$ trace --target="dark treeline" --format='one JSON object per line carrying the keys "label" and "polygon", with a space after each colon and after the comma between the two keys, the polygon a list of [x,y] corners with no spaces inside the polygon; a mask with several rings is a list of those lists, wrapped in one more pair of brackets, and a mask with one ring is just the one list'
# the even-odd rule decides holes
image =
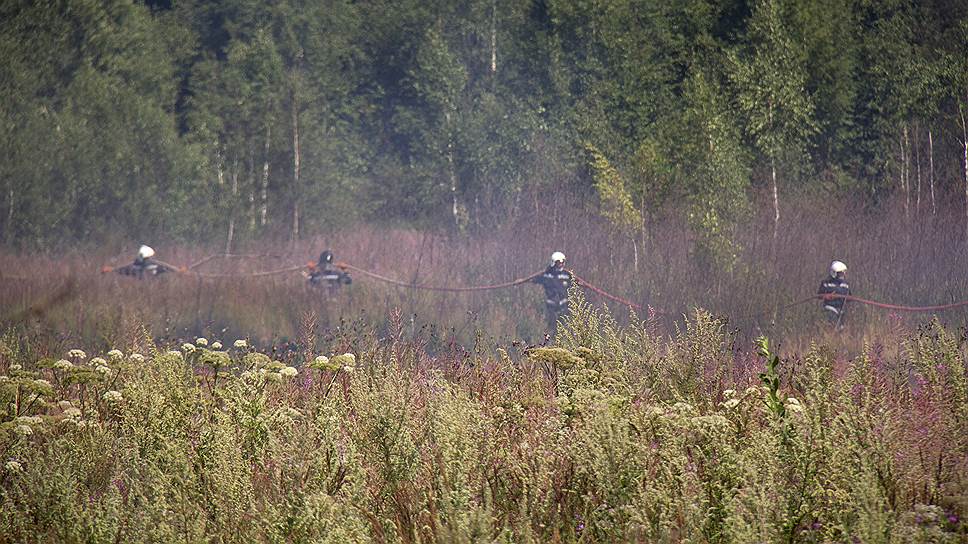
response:
{"label": "dark treeline", "polygon": [[589,202],[634,243],[672,213],[693,230],[696,250],[726,264],[736,255],[732,233],[749,214],[756,193],[767,196],[774,229],[783,229],[786,201],[856,198],[875,211],[890,196],[911,219],[964,205],[968,197],[968,17],[959,0],[783,0],[504,0],[220,1],[10,0],[0,3],[0,214],[0,239],[10,246],[49,247],[71,240],[98,240],[121,232],[126,238],[215,241],[229,245],[259,236],[300,238],[362,220],[470,232],[531,214],[540,223],[551,199],[569,193]]}

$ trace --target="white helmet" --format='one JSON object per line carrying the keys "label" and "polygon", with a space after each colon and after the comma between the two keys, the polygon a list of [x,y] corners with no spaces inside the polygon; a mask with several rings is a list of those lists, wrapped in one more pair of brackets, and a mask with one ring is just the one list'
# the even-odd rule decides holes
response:
{"label": "white helmet", "polygon": [[150,258],[150,257],[154,256],[155,252],[152,248],[146,245],[142,245],[138,250],[138,254],[139,258],[144,259]]}
{"label": "white helmet", "polygon": [[565,254],[559,251],[555,251],[551,256],[551,259],[552,263],[562,262],[563,263],[566,259]]}
{"label": "white helmet", "polygon": [[840,273],[847,272],[847,265],[840,261],[836,260],[831,263],[830,268],[830,275],[833,277]]}

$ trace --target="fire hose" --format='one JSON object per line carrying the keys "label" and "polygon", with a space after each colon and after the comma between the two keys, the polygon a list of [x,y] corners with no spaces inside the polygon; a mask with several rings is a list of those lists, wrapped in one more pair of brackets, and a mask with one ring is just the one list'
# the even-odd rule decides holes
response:
{"label": "fire hose", "polygon": [[[543,273],[539,271],[524,277],[501,283],[472,286],[440,286],[401,281],[345,262],[337,262],[336,266],[343,270],[349,270],[388,284],[406,288],[442,292],[474,292],[509,288],[527,283]],[[968,299],[945,304],[918,306],[904,305],[881,302],[853,295],[831,294],[817,294],[780,306],[776,311],[789,308],[815,300],[830,300],[839,299],[880,308],[903,312],[938,312],[968,306]],[[155,263],[178,273],[195,275],[204,278],[263,277],[316,268],[316,264],[298,265],[263,271],[243,273],[207,273],[193,270],[202,264],[218,257],[240,258],[269,256],[267,255],[248,255],[216,254],[200,260],[188,267],[180,267],[154,259]],[[572,272],[573,277],[577,285],[606,299],[623,305],[640,312],[647,309],[649,317],[668,313],[656,309],[651,306],[644,306],[622,297],[610,293]],[[112,272],[115,268],[104,266],[101,273]]]}

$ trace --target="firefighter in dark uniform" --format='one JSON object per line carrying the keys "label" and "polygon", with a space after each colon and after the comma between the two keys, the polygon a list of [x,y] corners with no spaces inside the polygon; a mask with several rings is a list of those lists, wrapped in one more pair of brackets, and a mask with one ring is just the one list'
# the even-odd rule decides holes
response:
{"label": "firefighter in dark uniform", "polygon": [[546,269],[543,274],[534,278],[533,282],[538,283],[544,288],[545,294],[546,315],[549,328],[552,332],[556,330],[559,317],[566,314],[568,310],[568,290],[571,286],[573,281],[571,272],[564,268],[565,256],[561,251],[555,251],[551,257],[551,263]]}
{"label": "firefighter in dark uniform", "polygon": [[335,293],[343,284],[347,285],[352,283],[352,279],[348,273],[339,269],[334,262],[334,254],[329,250],[325,250],[320,255],[318,262],[312,266],[309,276],[309,281],[310,285],[315,286],[325,285],[329,294]]}
{"label": "firefighter in dark uniform", "polygon": [[828,295],[822,297],[821,303],[823,309],[826,313],[828,320],[838,328],[842,327],[844,323],[846,299],[839,297],[833,297],[829,295],[850,295],[850,289],[846,277],[847,266],[843,262],[834,260],[831,264],[829,271],[829,276],[822,281],[818,290],[818,295]]}
{"label": "firefighter in dark uniform", "polygon": [[139,279],[144,279],[147,275],[148,277],[157,276],[172,271],[169,267],[153,260],[155,252],[152,248],[146,245],[143,245],[139,248],[137,256],[132,264],[116,269],[116,272],[122,275],[137,277]]}

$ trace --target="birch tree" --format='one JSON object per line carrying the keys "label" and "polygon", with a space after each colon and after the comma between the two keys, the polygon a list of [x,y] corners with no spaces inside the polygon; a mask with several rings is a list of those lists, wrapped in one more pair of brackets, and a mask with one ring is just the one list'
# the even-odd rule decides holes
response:
{"label": "birch tree", "polygon": [[759,0],[754,5],[747,34],[747,44],[730,54],[730,76],[737,92],[737,103],[745,121],[745,130],[769,166],[774,214],[774,241],[778,237],[781,215],[778,174],[782,161],[789,157],[796,161],[805,161],[807,139],[815,130],[813,102],[805,87],[805,72],[783,18],[780,3],[776,0]]}

